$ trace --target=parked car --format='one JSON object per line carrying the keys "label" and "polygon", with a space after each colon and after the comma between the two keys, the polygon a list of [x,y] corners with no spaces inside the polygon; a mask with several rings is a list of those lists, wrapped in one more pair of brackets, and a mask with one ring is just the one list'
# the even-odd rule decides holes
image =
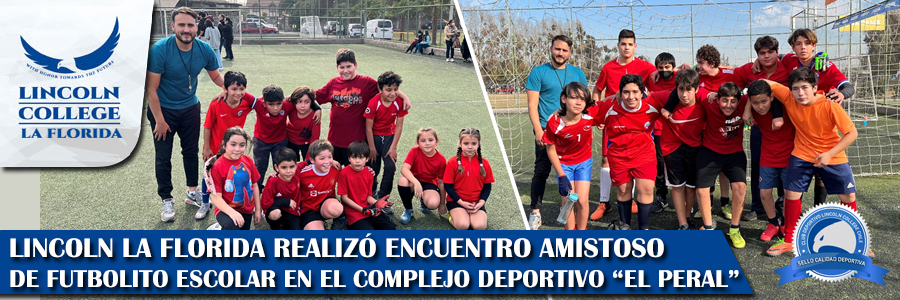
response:
{"label": "parked car", "polygon": [[367,21],[366,30],[366,37],[372,38],[385,39],[393,39],[393,28],[392,21],[387,19],[375,19]]}
{"label": "parked car", "polygon": [[360,24],[349,24],[349,36],[352,37],[362,37],[363,35],[363,26]]}
{"label": "parked car", "polygon": [[253,22],[245,22],[241,24],[241,33],[260,33],[260,29],[262,29],[262,33],[267,34],[278,33],[278,29],[272,26],[263,25],[259,23]]}
{"label": "parked car", "polygon": [[327,21],[323,27],[323,31],[327,34],[338,34],[341,30],[340,26],[338,22],[338,21]]}

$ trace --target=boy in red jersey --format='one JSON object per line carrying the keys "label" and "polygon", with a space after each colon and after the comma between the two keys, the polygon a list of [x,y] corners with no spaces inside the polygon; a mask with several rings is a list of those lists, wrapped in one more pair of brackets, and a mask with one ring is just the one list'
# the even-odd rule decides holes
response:
{"label": "boy in red jersey", "polygon": [[340,171],[333,160],[333,146],[325,140],[317,140],[310,145],[309,156],[312,163],[304,166],[299,173],[300,185],[300,227],[304,230],[324,230],[324,219],[336,219],[343,214],[343,205],[334,197]]}
{"label": "boy in red jersey", "polygon": [[266,183],[267,188],[263,190],[261,198],[261,209],[265,213],[266,220],[272,230],[279,230],[284,229],[299,230],[299,217],[297,210],[299,196],[298,192],[299,188],[299,177],[295,175],[297,167],[297,157],[293,150],[285,147],[276,152],[273,159],[273,166],[275,173],[269,176]]}
{"label": "boy in red jersey", "polygon": [[395,230],[396,226],[386,214],[381,214],[382,210],[392,204],[385,199],[377,200],[372,195],[372,188],[375,173],[371,168],[366,166],[369,155],[369,147],[365,142],[355,141],[350,144],[348,148],[350,166],[343,168],[340,172],[338,187],[338,194],[341,199],[350,229],[355,230]]}
{"label": "boy in red jersey", "polygon": [[619,91],[616,100],[601,103],[594,119],[594,124],[605,130],[608,137],[607,147],[612,185],[617,187],[618,208],[620,220],[612,223],[610,229],[629,230],[634,199],[633,188],[637,189],[639,230],[649,229],[649,219],[653,200],[652,195],[656,173],[655,147],[651,133],[654,122],[660,117],[659,113],[669,96],[669,92],[655,92],[648,97],[644,97],[643,77],[629,73],[621,78]]}
{"label": "boy in red jersey", "polygon": [[671,115],[665,108],[662,113],[665,122],[660,142],[660,148],[664,157],[666,184],[672,188],[672,197],[678,223],[678,230],[689,230],[691,221],[688,216],[696,198],[695,190],[697,182],[696,177],[696,166],[697,154],[702,142],[702,134],[706,124],[706,111],[696,102],[705,100],[698,95],[699,83],[699,74],[692,69],[678,71],[675,79],[677,90],[672,93],[677,94],[678,104],[674,106]]}
{"label": "boy in red jersey", "polygon": [[[654,123],[653,134],[653,138],[655,146],[657,161],[657,176],[655,180],[656,194],[651,211],[654,212],[662,212],[667,205],[667,199],[668,189],[665,180],[665,168],[663,156],[660,146],[661,135],[663,130],[663,119],[659,119]],[[651,93],[661,91],[670,92],[676,88],[675,77],[675,71],[676,65],[674,56],[671,53],[663,52],[656,56],[655,64],[658,76],[658,81],[649,80],[645,80],[647,90]]]}
{"label": "boy in red jersey", "polygon": [[[593,91],[592,98],[595,103],[599,103],[604,100],[614,97],[619,89],[619,82],[622,76],[629,74],[639,74],[642,78],[646,78],[657,69],[653,65],[634,56],[637,47],[635,33],[630,30],[624,29],[619,32],[617,47],[619,56],[614,60],[607,63],[603,66]],[[604,135],[602,149],[603,158],[601,166],[600,192],[600,204],[596,210],[589,217],[593,220],[598,220],[606,213],[612,210],[608,204],[611,185],[609,163],[606,157],[605,134]]]}
{"label": "boy in red jersey", "polygon": [[[378,188],[377,180],[373,180],[373,190],[374,198],[378,199],[391,193],[394,175],[396,171],[397,151],[397,145],[402,133],[404,116],[409,112],[401,109],[402,100],[397,97],[402,78],[390,70],[379,76],[377,82],[380,93],[369,101],[364,115],[366,119],[366,136],[368,143],[369,162],[377,178],[383,161],[384,167],[384,173],[382,177],[380,188]],[[385,213],[391,214],[393,210],[389,209]]]}
{"label": "boy in red jersey", "polygon": [[[232,127],[243,127],[247,117],[258,99],[245,91],[247,84],[247,80],[244,74],[238,71],[227,71],[224,80],[226,95],[225,99],[215,99],[209,104],[204,124],[203,145],[202,156],[204,162],[220,150],[220,143],[225,132]],[[201,193],[190,193],[186,202],[199,206],[195,219],[199,220],[204,219],[210,210],[209,195],[207,183],[205,179],[201,181]]]}
{"label": "boy in red jersey", "polygon": [[[268,85],[263,90],[263,101],[257,101],[255,106],[253,107],[257,114],[254,130],[253,154],[257,170],[261,174],[265,174],[268,164],[270,155],[274,161],[274,155],[282,148],[287,147],[288,143],[286,128],[288,116],[293,113],[295,109],[293,105],[283,106],[284,94],[281,88],[276,85]],[[316,105],[311,108],[315,111],[312,117],[317,120],[316,114],[320,114],[318,105]],[[258,184],[262,190],[264,187],[262,178]]]}
{"label": "boy in red jersey", "polygon": [[571,82],[563,87],[560,99],[560,110],[548,119],[543,140],[547,147],[548,156],[558,175],[559,193],[562,197],[561,203],[563,206],[569,193],[574,192],[579,196],[574,208],[574,213],[568,216],[564,229],[569,230],[586,230],[588,217],[590,180],[592,165],[592,144],[593,136],[592,127],[597,108],[586,86],[579,82]]}
{"label": "boy in red jersey", "polygon": [[749,112],[753,120],[763,126],[756,126],[761,132],[761,141],[758,166],[757,177],[751,176],[751,180],[760,182],[757,185],[762,204],[769,223],[766,229],[761,235],[760,240],[768,241],[781,232],[782,221],[780,223],[775,207],[775,200],[772,194],[772,190],[777,187],[781,187],[787,180],[787,168],[791,153],[794,147],[794,126],[788,117],[784,117],[783,125],[778,128],[774,126],[766,126],[772,122],[773,114],[769,112],[773,106],[780,106],[780,103],[773,103],[774,100],[770,86],[764,81],[757,80],[748,84],[748,94],[752,108],[745,108],[744,115],[746,120]]}

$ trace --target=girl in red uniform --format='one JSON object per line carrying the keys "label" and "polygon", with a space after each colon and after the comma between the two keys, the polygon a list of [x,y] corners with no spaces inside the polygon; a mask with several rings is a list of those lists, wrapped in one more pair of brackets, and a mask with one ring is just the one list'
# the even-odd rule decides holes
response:
{"label": "girl in red uniform", "polygon": [[470,228],[476,230],[485,230],[487,225],[486,221],[487,217],[484,205],[490,194],[491,186],[494,180],[491,168],[487,159],[483,159],[481,154],[480,131],[474,128],[464,128],[459,134],[459,144],[457,155],[448,160],[443,179],[445,191],[447,195],[446,204],[451,216],[450,223],[456,230],[466,230]]}
{"label": "girl in red uniform", "polygon": [[417,146],[412,148],[407,155],[401,170],[402,177],[398,181],[398,192],[405,208],[404,212],[399,221],[404,225],[409,223],[413,217],[412,202],[413,197],[420,198],[421,207],[422,213],[429,213],[433,209],[438,209],[440,214],[445,213],[447,208],[441,199],[445,199],[445,193],[443,185],[443,178],[446,167],[446,158],[437,151],[438,138],[435,130],[430,127],[423,127],[417,132],[416,139]]}
{"label": "girl in red uniform", "polygon": [[214,213],[218,224],[222,230],[250,230],[251,213],[255,224],[259,224],[262,219],[257,182],[260,176],[255,167],[253,159],[244,154],[250,137],[242,128],[235,126],[226,130],[218,153],[214,159],[209,160],[210,167],[205,175],[207,181],[212,183],[209,187],[212,202],[215,207]]}

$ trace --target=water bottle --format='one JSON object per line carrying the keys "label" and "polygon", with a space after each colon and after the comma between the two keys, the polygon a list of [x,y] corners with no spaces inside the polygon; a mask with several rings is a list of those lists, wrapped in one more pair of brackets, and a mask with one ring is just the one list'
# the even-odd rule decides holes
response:
{"label": "water bottle", "polygon": [[863,125],[866,126],[868,125],[868,118],[867,114],[865,115],[864,116],[864,120]]}
{"label": "water bottle", "polygon": [[572,212],[574,205],[578,200],[578,193],[570,192],[567,197],[568,201],[566,202],[561,210],[557,220],[561,224],[566,224],[569,216]]}

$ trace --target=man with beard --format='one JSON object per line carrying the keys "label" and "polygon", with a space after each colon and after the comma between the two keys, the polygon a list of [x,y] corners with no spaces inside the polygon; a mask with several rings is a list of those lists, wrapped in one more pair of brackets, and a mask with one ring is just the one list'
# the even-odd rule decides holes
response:
{"label": "man with beard", "polygon": [[149,106],[148,118],[153,132],[155,153],[155,170],[158,187],[158,194],[163,200],[161,219],[165,222],[173,221],[175,216],[173,198],[171,194],[173,188],[171,180],[171,157],[175,134],[179,135],[187,185],[188,187],[186,203],[201,206],[201,194],[197,191],[198,179],[198,147],[200,131],[200,104],[196,94],[199,73],[205,68],[210,78],[218,86],[223,87],[224,79],[219,72],[216,54],[208,44],[195,38],[198,30],[197,22],[198,14],[188,7],[180,7],[172,12],[172,29],[175,34],[159,41],[151,47],[149,56],[146,89]]}
{"label": "man with beard", "polygon": [[571,55],[572,39],[564,35],[556,35],[551,41],[550,53],[552,61],[533,68],[527,79],[526,88],[529,118],[532,124],[535,136],[535,166],[531,189],[531,213],[528,221],[531,229],[537,229],[542,224],[540,211],[544,194],[546,181],[549,176],[552,166],[542,139],[544,135],[544,129],[550,115],[560,109],[560,97],[563,87],[574,81],[587,85],[586,78],[582,70],[567,63]]}

